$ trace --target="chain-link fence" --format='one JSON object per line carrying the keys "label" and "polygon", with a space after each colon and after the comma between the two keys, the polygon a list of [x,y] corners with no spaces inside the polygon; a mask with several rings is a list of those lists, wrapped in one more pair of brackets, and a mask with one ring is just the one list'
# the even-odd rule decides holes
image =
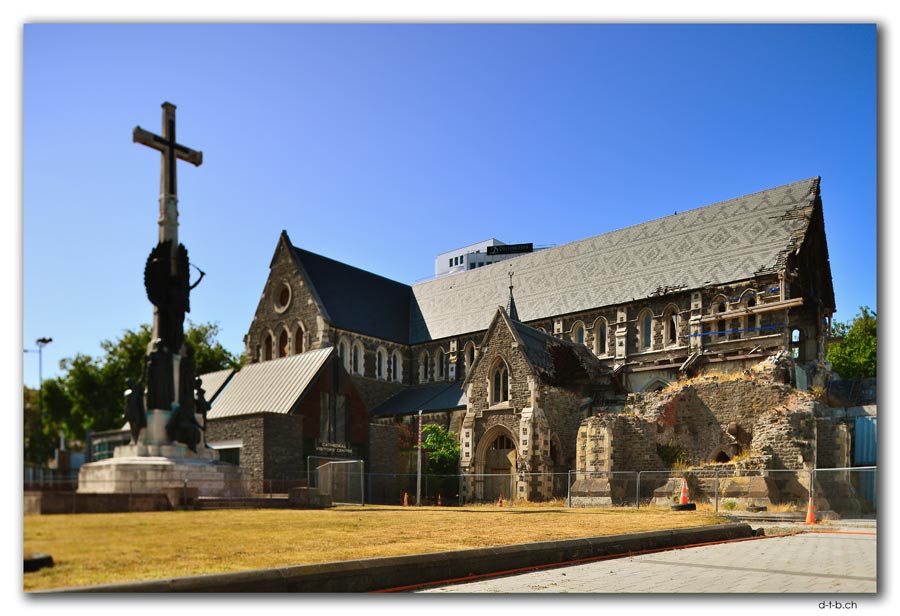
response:
{"label": "chain-link fence", "polygon": [[317,493],[334,504],[364,504],[365,483],[364,464],[362,460],[345,460],[341,461],[329,461],[322,464],[315,469]]}
{"label": "chain-link fence", "polygon": [[512,473],[452,475],[366,473],[362,461],[323,460],[312,467],[308,479],[269,479],[189,478],[173,481],[147,479],[126,481],[111,479],[89,481],[67,478],[45,478],[32,474],[25,479],[25,493],[55,494],[59,500],[73,494],[108,494],[109,498],[152,499],[163,493],[171,503],[201,504],[204,499],[234,499],[234,505],[241,499],[253,501],[245,506],[266,506],[263,500],[279,500],[298,505],[325,505],[339,503],[396,505],[455,506],[485,503],[513,506],[526,501],[573,507],[667,507],[678,502],[685,487],[689,501],[718,512],[805,512],[812,496],[816,511],[831,511],[843,518],[877,516],[877,470],[876,466],[809,470],[744,470],[731,467],[678,470],[623,472]]}
{"label": "chain-link fence", "polygon": [[877,512],[877,466],[833,469],[789,470],[717,468],[607,473],[571,472],[570,477],[569,506],[600,506],[667,507],[680,501],[684,489],[690,502],[709,505],[716,512],[745,511],[755,513],[766,511],[785,513],[806,511],[812,496],[816,511],[830,511],[841,517],[875,516]]}

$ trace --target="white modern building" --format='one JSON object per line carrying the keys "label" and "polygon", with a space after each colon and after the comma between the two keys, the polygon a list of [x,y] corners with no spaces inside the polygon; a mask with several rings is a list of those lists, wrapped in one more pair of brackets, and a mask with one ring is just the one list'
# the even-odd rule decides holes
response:
{"label": "white modern building", "polygon": [[495,238],[492,238],[442,253],[437,256],[435,262],[435,277],[440,277],[473,269],[515,257],[533,251],[533,244],[507,244]]}

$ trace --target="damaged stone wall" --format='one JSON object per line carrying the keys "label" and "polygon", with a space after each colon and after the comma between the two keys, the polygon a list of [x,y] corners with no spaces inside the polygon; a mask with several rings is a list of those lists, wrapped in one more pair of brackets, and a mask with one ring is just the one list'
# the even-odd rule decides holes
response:
{"label": "damaged stone wall", "polygon": [[577,459],[576,463],[578,471],[605,472],[659,470],[665,469],[666,465],[657,453],[655,434],[658,428],[656,424],[632,414],[617,414],[591,417],[582,422],[577,438]]}
{"label": "damaged stone wall", "polygon": [[[771,469],[807,469],[816,467],[817,455],[816,409],[821,405],[813,396],[793,389],[772,376],[781,374],[774,365],[773,369],[747,371],[742,375],[727,377],[710,376],[697,378],[662,390],[629,395],[624,411],[618,414],[597,416],[583,422],[578,437],[578,470],[643,470],[670,468],[674,465],[691,467],[730,462],[736,457],[765,456]],[[829,428],[829,441],[844,442],[840,428]],[[827,460],[841,459],[838,452]],[[631,453],[617,457],[623,450]]]}

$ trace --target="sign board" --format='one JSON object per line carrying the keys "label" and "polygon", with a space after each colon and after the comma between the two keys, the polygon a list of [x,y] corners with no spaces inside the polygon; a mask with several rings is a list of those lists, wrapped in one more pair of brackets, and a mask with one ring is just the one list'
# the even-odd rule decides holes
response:
{"label": "sign board", "polygon": [[501,255],[510,254],[529,253],[533,252],[533,243],[524,243],[522,244],[514,244],[491,246],[487,246],[486,251],[486,255]]}

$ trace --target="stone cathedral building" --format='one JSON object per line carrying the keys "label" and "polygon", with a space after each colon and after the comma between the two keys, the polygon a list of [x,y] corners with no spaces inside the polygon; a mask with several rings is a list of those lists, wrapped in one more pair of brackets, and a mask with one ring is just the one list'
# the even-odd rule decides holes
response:
{"label": "stone cathedral building", "polygon": [[[331,381],[344,383],[341,400],[360,401],[368,411],[368,428],[352,431],[357,441],[343,448],[366,458],[371,470],[391,467],[387,429],[422,412],[427,421],[444,424],[460,436],[462,472],[472,478],[462,487],[470,498],[493,498],[498,491],[534,499],[552,494],[553,486],[538,479],[510,480],[511,472],[563,471],[576,467],[578,429],[585,419],[634,392],[660,390],[688,375],[743,372],[766,358],[786,351],[813,377],[825,358],[828,331],[835,304],[826,242],[819,178],[811,178],[517,257],[499,263],[411,285],[404,284],[303,249],[283,231],[277,242],[256,313],[245,337],[247,369],[271,362],[272,381],[254,383],[256,388],[281,389],[291,357],[333,348],[340,373],[329,371]],[[322,428],[327,422],[307,419],[294,427],[299,461],[325,447],[341,449]],[[318,386],[315,400],[296,390],[276,410],[285,416],[302,407],[310,419],[320,405],[322,417],[335,415],[334,397]],[[360,421],[359,403],[344,404],[342,426]],[[227,419],[265,414],[268,408],[228,408]],[[219,402],[212,400],[210,440],[215,440],[216,422]]]}

